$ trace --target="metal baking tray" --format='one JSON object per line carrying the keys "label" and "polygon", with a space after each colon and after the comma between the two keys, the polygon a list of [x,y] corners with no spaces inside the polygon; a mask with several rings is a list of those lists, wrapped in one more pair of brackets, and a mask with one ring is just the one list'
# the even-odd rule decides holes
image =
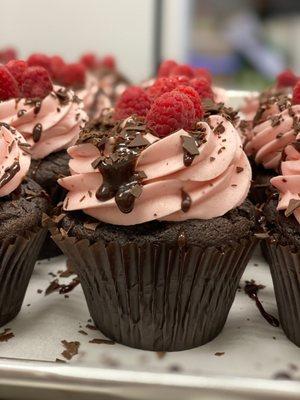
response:
{"label": "metal baking tray", "polygon": [[[223,331],[215,340],[201,347],[187,351],[171,353],[156,353],[132,349],[121,345],[98,341],[105,338],[92,325],[81,287],[77,287],[66,295],[55,292],[45,296],[45,291],[53,280],[58,278],[60,283],[69,283],[75,277],[60,278],[58,272],[66,269],[66,261],[63,256],[50,260],[37,263],[22,309],[18,317],[0,330],[0,335],[7,327],[10,339],[6,341],[0,341],[0,399],[57,399],[140,399],[170,399],[174,400],[193,399],[217,400],[276,399],[300,399],[300,350],[286,338],[281,328],[272,327],[261,317],[254,303],[243,291],[244,281],[253,279],[266,287],[258,292],[266,311],[276,316],[277,312],[269,268],[258,250],[250,262],[241,281],[241,285]],[[66,360],[62,354],[65,349],[62,341],[79,342],[78,353],[70,360]],[[237,106],[242,98],[249,93],[230,91],[230,97],[232,106]],[[62,364],[57,359],[67,361]],[[95,338],[97,343],[90,343]]]}

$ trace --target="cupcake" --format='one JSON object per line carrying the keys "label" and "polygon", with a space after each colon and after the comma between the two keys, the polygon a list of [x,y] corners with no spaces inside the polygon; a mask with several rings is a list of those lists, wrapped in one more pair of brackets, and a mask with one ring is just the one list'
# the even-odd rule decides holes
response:
{"label": "cupcake", "polygon": [[270,184],[270,179],[277,174],[282,160],[283,151],[286,146],[294,142],[298,133],[298,119],[300,115],[300,106],[295,101],[292,95],[282,94],[271,95],[261,98],[259,108],[253,120],[253,128],[247,132],[247,137],[245,147],[245,151],[250,157],[252,161],[253,167],[254,182],[251,191],[250,196],[253,202],[262,203],[266,200]]}
{"label": "cupcake", "polygon": [[[63,190],[57,183],[57,178],[70,174],[68,165],[69,159],[66,148],[75,143],[79,134],[80,126],[84,124],[87,118],[83,108],[82,103],[73,91],[57,86],[53,86],[48,73],[43,67],[38,66],[28,67],[26,62],[19,60],[9,62],[6,66],[0,67],[0,79],[6,92],[0,93],[0,121],[7,123],[18,130],[24,137],[27,143],[27,148],[32,160],[28,176],[33,179],[44,189],[48,192],[54,205],[62,199]],[[48,240],[44,245],[42,259],[57,255],[58,248],[54,249]]]}
{"label": "cupcake", "polygon": [[31,275],[46,233],[41,226],[42,214],[48,212],[49,202],[45,193],[37,183],[26,177],[30,164],[30,157],[27,152],[27,143],[19,132],[1,121],[0,126],[0,217],[1,221],[0,228],[0,249],[1,253],[0,270],[0,326],[4,325],[16,316],[20,310]]}
{"label": "cupcake", "polygon": [[115,341],[136,348],[158,351],[174,351],[187,349],[202,345],[217,336],[223,328],[242,274],[254,247],[255,209],[246,198],[250,186],[251,170],[247,157],[243,151],[238,133],[231,122],[232,112],[224,107],[204,108],[196,90],[180,86],[175,90],[165,93],[149,103],[149,96],[139,88],[127,91],[126,99],[117,103],[116,110],[105,113],[100,119],[89,124],[81,133],[76,145],[69,149],[71,175],[58,181],[68,191],[61,214],[55,217],[51,229],[53,239],[71,261],[80,279],[91,315],[97,327],[108,337]]}
{"label": "cupcake", "polygon": [[271,183],[278,190],[279,194],[275,193],[269,199],[264,208],[264,213],[269,237],[265,244],[273,280],[281,325],[287,336],[290,340],[300,347],[300,224],[300,150],[297,142],[287,146],[285,150],[285,160],[281,164],[282,174],[271,179]]}

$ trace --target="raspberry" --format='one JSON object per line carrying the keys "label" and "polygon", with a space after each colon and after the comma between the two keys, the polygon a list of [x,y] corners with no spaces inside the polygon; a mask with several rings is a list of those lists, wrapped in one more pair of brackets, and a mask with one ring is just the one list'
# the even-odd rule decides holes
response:
{"label": "raspberry", "polygon": [[211,87],[209,83],[206,78],[194,78],[190,80],[190,86],[194,88],[196,90],[202,100],[203,99],[208,98],[213,99],[213,92]]}
{"label": "raspberry", "polygon": [[160,65],[158,71],[158,77],[168,77],[170,74],[172,69],[177,66],[177,63],[175,61],[171,60],[164,60]]}
{"label": "raspberry", "polygon": [[182,128],[185,129],[191,129],[195,123],[196,120],[195,115],[195,110],[192,102],[189,97],[182,93],[175,90],[173,92],[164,94],[154,101],[146,117],[148,127],[157,137],[164,137]]}
{"label": "raspberry", "polygon": [[101,65],[106,68],[109,69],[113,70],[116,69],[116,63],[115,58],[111,55],[106,55],[101,61]]}
{"label": "raspberry", "polygon": [[300,104],[300,81],[298,81],[295,86],[293,91],[293,95],[292,100],[293,104]]}
{"label": "raspberry", "polygon": [[186,76],[190,78],[193,78],[194,76],[194,72],[192,67],[188,65],[184,64],[178,64],[180,65],[176,65],[171,71],[170,75],[173,76]]}
{"label": "raspberry", "polygon": [[194,71],[195,77],[204,78],[208,81],[211,86],[212,83],[212,76],[210,72],[207,68],[195,68]]}
{"label": "raspberry", "polygon": [[92,70],[96,69],[98,66],[98,60],[95,54],[93,53],[86,53],[82,55],[79,62],[84,65],[87,69]]}
{"label": "raspberry", "polygon": [[292,70],[288,69],[287,69],[283,71],[277,76],[277,87],[287,87],[291,86],[292,88],[296,84],[298,79],[297,77]]}
{"label": "raspberry", "polygon": [[68,87],[70,86],[73,88],[80,88],[84,86],[86,73],[85,67],[82,64],[78,63],[69,63],[71,64],[66,64],[63,68],[61,72],[60,79],[61,84]]}
{"label": "raspberry", "polygon": [[2,65],[0,65],[0,100],[7,100],[12,98],[16,98],[20,96],[20,93],[17,82],[15,79],[7,69]]}
{"label": "raspberry", "polygon": [[178,91],[184,94],[189,97],[189,98],[192,102],[194,106],[195,111],[195,115],[197,118],[201,118],[203,115],[204,114],[201,102],[201,99],[199,95],[196,90],[191,87],[187,86],[184,86],[180,85],[174,90],[177,91]]}
{"label": "raspberry", "polygon": [[29,98],[34,98],[43,99],[51,92],[53,88],[51,80],[48,71],[44,68],[40,66],[31,66],[33,67],[28,67],[23,76],[22,97]]}
{"label": "raspberry", "polygon": [[150,98],[147,94],[142,88],[135,86],[131,86],[124,91],[118,100],[116,104],[115,111],[115,118],[117,120],[126,118],[132,115],[142,116],[146,116],[147,113],[150,108],[151,104]]}
{"label": "raspberry", "polygon": [[30,55],[27,61],[29,67],[30,66],[40,66],[44,68],[50,73],[51,73],[51,62],[50,57],[45,54],[39,53],[35,53],[31,55]]}
{"label": "raspberry", "polygon": [[166,77],[158,78],[154,83],[154,84],[147,89],[147,94],[148,94],[150,98],[155,99],[165,93],[170,92],[180,85],[188,84],[189,79],[183,76],[177,77],[178,76],[173,76],[171,77]]}
{"label": "raspberry", "polygon": [[62,57],[58,55],[53,55],[55,56],[50,57],[50,62],[51,76],[57,81],[59,81],[63,69],[65,65],[65,63]]}
{"label": "raspberry", "polygon": [[17,53],[15,49],[13,48],[7,48],[0,51],[0,62],[4,64],[8,62],[17,58]]}
{"label": "raspberry", "polygon": [[13,77],[14,77],[18,84],[18,87],[21,88],[23,83],[23,75],[26,70],[28,67],[26,61],[20,60],[12,60],[8,62],[5,67],[7,68]]}

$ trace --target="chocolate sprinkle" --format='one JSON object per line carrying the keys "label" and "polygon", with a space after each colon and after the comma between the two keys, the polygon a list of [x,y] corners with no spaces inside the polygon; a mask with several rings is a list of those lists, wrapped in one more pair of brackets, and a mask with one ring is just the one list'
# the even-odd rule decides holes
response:
{"label": "chocolate sprinkle", "polygon": [[181,210],[186,213],[189,210],[191,206],[192,201],[191,198],[188,193],[186,193],[183,189],[181,192],[182,199],[181,206]]}
{"label": "chocolate sprinkle", "polygon": [[41,123],[37,123],[34,127],[33,130],[32,135],[33,133],[33,140],[35,143],[39,141],[42,133],[42,127]]}

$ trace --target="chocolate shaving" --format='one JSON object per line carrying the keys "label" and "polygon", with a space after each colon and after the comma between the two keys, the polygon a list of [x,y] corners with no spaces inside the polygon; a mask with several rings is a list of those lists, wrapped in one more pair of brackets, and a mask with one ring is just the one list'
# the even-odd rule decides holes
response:
{"label": "chocolate shaving", "polygon": [[146,147],[150,145],[150,143],[143,135],[139,134],[137,134],[133,140],[127,145],[129,148],[142,147]]}
{"label": "chocolate shaving", "polygon": [[183,151],[184,152],[183,161],[185,166],[190,166],[192,163],[196,155],[199,155],[199,150],[197,146],[195,138],[190,136],[181,135]]}
{"label": "chocolate shaving", "polygon": [[65,349],[61,354],[62,356],[68,360],[71,360],[74,356],[78,354],[79,346],[80,348],[80,343],[77,341],[73,341],[69,342],[65,340],[62,340],[61,342],[65,348]]}
{"label": "chocolate shaving", "polygon": [[54,279],[56,280],[51,281],[48,287],[45,291],[45,296],[46,296],[54,292],[59,290],[60,286],[60,285],[58,281],[58,279]]}
{"label": "chocolate shaving", "polygon": [[214,157],[210,157],[210,162],[212,162],[217,158]]}
{"label": "chocolate shaving", "polygon": [[89,223],[87,222],[83,224],[84,228],[89,230],[94,231],[96,230],[99,224],[99,222],[93,222]]}
{"label": "chocolate shaving", "polygon": [[101,339],[95,338],[91,340],[90,339],[89,343],[96,344],[101,344],[114,345],[115,343],[116,342],[106,339]]}
{"label": "chocolate shaving", "polygon": [[4,328],[4,331],[0,333],[0,342],[6,342],[15,336],[13,332],[12,333],[10,328],[6,328],[5,330]]}
{"label": "chocolate shaving", "polygon": [[87,324],[86,327],[87,328],[91,330],[98,330],[96,326],[91,324]]}
{"label": "chocolate shaving", "polygon": [[287,208],[285,211],[285,216],[288,217],[298,208],[300,207],[300,200],[295,199],[291,199]]}
{"label": "chocolate shaving", "polygon": [[83,330],[79,330],[78,333],[85,335],[88,335],[88,333]]}
{"label": "chocolate shaving", "polygon": [[244,170],[244,168],[237,166],[236,168],[236,172],[239,173],[243,172]]}
{"label": "chocolate shaving", "polygon": [[4,170],[4,174],[3,175],[0,179],[0,188],[1,188],[9,182],[20,170],[20,166],[19,161],[15,161],[12,165]]}

